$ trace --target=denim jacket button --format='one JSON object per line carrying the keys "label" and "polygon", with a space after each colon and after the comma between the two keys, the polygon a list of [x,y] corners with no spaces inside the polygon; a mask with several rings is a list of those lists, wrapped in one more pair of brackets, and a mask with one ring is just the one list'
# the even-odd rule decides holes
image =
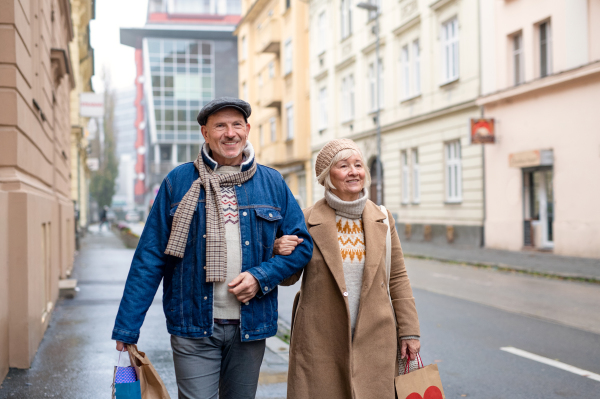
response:
{"label": "denim jacket button", "polygon": [[249,241],[245,241],[245,245],[249,246],[248,245],[251,243]]}
{"label": "denim jacket button", "polygon": [[204,331],[204,335],[208,334],[206,333],[208,332]]}
{"label": "denim jacket button", "polygon": [[204,233],[203,238],[206,238],[206,235]]}
{"label": "denim jacket button", "polygon": [[243,216],[247,216],[247,212],[243,212]]}
{"label": "denim jacket button", "polygon": [[247,335],[246,333],[245,338],[248,339],[249,337],[248,333]]}
{"label": "denim jacket button", "polygon": [[243,184],[238,184],[238,187],[241,187],[242,185]]}
{"label": "denim jacket button", "polygon": [[247,302],[243,303],[247,306],[249,305],[249,302]]}
{"label": "denim jacket button", "polygon": [[266,290],[264,291],[266,291],[270,290],[269,289],[266,285],[264,289]]}
{"label": "denim jacket button", "polygon": [[271,217],[273,217],[272,213],[269,213],[269,217],[273,218]]}
{"label": "denim jacket button", "polygon": [[205,295],[204,300],[207,300],[207,296],[206,297]]}

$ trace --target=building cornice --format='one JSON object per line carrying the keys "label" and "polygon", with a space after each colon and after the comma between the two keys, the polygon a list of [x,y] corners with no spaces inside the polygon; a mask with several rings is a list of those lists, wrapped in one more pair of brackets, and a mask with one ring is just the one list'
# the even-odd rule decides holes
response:
{"label": "building cornice", "polygon": [[420,15],[417,15],[403,23],[392,31],[394,35],[399,35],[403,33],[417,25],[420,24],[421,20]]}
{"label": "building cornice", "polygon": [[[361,50],[361,52],[365,55],[367,55],[376,50],[376,41],[374,41],[368,45]],[[380,37],[379,45],[382,47],[385,45],[385,37]]]}
{"label": "building cornice", "polygon": [[335,68],[336,72],[338,72],[343,69],[355,63],[356,61],[356,55],[351,55],[353,56],[348,57],[336,65]]}
{"label": "building cornice", "polygon": [[[398,121],[382,126],[381,129],[382,133],[388,132],[394,130],[415,124],[446,116],[453,113],[462,112],[472,108],[477,110],[477,105],[476,100],[471,100],[427,113]],[[351,135],[348,138],[356,140],[368,137],[376,133],[376,129],[374,128],[369,130]]]}
{"label": "building cornice", "polygon": [[254,20],[262,10],[264,5],[268,3],[271,0],[256,0],[250,7],[246,13],[238,23],[234,31],[233,30],[233,35],[237,36],[240,28],[244,23]]}
{"label": "building cornice", "polygon": [[455,1],[457,0],[437,0],[430,4],[429,6],[433,11],[437,11],[439,10],[450,3]]}
{"label": "building cornice", "polygon": [[591,76],[596,74],[600,74],[600,60],[592,63],[579,67],[542,78],[537,79],[520,85],[501,90],[491,94],[480,97],[477,101],[477,105],[490,105],[505,100],[528,94],[534,93],[541,90],[554,87],[564,83]]}

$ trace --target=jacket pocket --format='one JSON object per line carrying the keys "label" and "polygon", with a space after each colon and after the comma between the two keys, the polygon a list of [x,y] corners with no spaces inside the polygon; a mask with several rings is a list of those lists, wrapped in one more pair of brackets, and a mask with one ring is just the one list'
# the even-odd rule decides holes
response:
{"label": "jacket pocket", "polygon": [[257,225],[257,237],[262,247],[271,251],[273,247],[277,229],[278,221],[282,219],[281,213],[275,209],[269,208],[255,208]]}

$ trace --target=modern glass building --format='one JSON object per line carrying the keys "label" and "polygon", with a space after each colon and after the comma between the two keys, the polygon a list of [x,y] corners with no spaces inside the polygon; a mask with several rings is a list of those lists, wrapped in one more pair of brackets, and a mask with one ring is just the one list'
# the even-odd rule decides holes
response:
{"label": "modern glass building", "polygon": [[138,155],[136,169],[137,176],[136,195],[138,202],[151,203],[165,175],[174,167],[182,163],[192,161],[196,158],[203,140],[196,117],[201,108],[215,97],[229,96],[238,97],[237,40],[232,34],[240,19],[241,5],[239,0],[149,0],[148,19],[144,28],[121,28],[121,42],[136,48],[136,60],[138,72],[137,84],[143,94],[135,99],[138,112],[137,122],[138,136],[136,146]]}

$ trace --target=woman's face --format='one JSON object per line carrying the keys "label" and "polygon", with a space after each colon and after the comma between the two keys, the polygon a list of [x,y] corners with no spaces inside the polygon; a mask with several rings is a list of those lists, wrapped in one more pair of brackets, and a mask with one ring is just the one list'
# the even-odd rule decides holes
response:
{"label": "woman's face", "polygon": [[354,153],[351,157],[345,160],[338,161],[330,170],[330,179],[336,190],[332,190],[339,198],[345,201],[352,201],[358,199],[363,189],[365,175],[365,171],[362,158],[359,154]]}

